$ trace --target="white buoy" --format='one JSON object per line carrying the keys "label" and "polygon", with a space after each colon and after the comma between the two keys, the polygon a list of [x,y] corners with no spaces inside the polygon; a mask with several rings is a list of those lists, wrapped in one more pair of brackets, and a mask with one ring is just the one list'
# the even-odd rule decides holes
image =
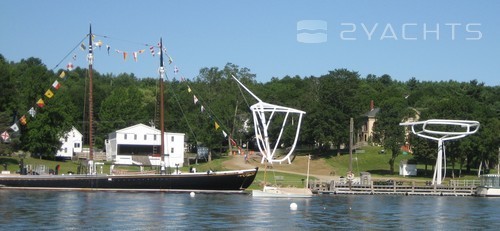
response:
{"label": "white buoy", "polygon": [[195,192],[190,192],[190,196],[193,197],[195,197]]}
{"label": "white buoy", "polygon": [[295,203],[291,203],[290,206],[290,210],[297,210],[297,204]]}

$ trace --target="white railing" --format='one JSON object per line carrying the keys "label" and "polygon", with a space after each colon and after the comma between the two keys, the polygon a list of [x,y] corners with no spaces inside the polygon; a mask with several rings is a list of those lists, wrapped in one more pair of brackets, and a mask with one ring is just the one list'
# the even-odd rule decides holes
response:
{"label": "white railing", "polygon": [[479,186],[480,184],[480,180],[450,180],[449,185],[452,186],[458,186],[456,187],[465,186]]}

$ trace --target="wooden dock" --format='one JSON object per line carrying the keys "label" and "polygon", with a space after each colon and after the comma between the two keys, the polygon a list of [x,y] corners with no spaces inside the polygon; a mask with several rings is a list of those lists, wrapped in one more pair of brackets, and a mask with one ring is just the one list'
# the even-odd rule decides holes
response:
{"label": "wooden dock", "polygon": [[379,194],[388,195],[404,195],[408,196],[412,195],[425,196],[475,196],[476,185],[461,185],[457,184],[445,185],[418,185],[414,182],[399,182],[395,181],[387,182],[384,184],[376,184],[372,181],[368,184],[353,184],[349,185],[348,183],[335,181],[328,182],[312,181],[309,186],[314,193],[319,194],[342,194],[365,195],[375,195]]}

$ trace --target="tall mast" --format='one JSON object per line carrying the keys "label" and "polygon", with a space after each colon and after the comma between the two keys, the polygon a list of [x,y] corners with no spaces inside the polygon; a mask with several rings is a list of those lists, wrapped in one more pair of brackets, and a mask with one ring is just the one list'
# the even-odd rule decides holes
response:
{"label": "tall mast", "polygon": [[89,53],[87,57],[88,58],[89,68],[89,100],[88,104],[89,106],[89,160],[93,160],[93,80],[92,82],[93,76],[93,71],[92,67],[94,58],[93,56],[92,39],[93,36],[92,31],[91,24],[90,26],[90,31],[88,36],[89,38]]}
{"label": "tall mast", "polygon": [[159,70],[160,78],[160,120],[161,142],[160,148],[161,158],[161,174],[165,174],[165,154],[164,149],[165,151],[164,130],[164,80],[165,72],[163,64],[163,53],[162,38],[160,38],[160,66]]}

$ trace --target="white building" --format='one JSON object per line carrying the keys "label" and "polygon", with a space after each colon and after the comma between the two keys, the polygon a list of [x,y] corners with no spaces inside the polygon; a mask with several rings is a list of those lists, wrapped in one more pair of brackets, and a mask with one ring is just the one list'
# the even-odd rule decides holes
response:
{"label": "white building", "polygon": [[[108,138],[105,143],[106,149],[106,158],[108,161],[112,161],[116,164],[131,165],[136,165],[149,166],[147,165],[159,166],[161,158],[160,152],[161,138],[161,133],[159,129],[142,124],[137,124],[108,134]],[[165,162],[167,166],[174,167],[178,166],[182,168],[184,161],[184,133],[175,133],[165,132],[164,136],[165,144],[164,152],[165,156]]]}
{"label": "white building", "polygon": [[74,155],[75,153],[82,152],[83,135],[74,127],[71,127],[73,128],[62,137],[61,136],[60,140],[62,143],[61,148],[57,151],[56,155],[56,159],[57,158],[71,159]]}

